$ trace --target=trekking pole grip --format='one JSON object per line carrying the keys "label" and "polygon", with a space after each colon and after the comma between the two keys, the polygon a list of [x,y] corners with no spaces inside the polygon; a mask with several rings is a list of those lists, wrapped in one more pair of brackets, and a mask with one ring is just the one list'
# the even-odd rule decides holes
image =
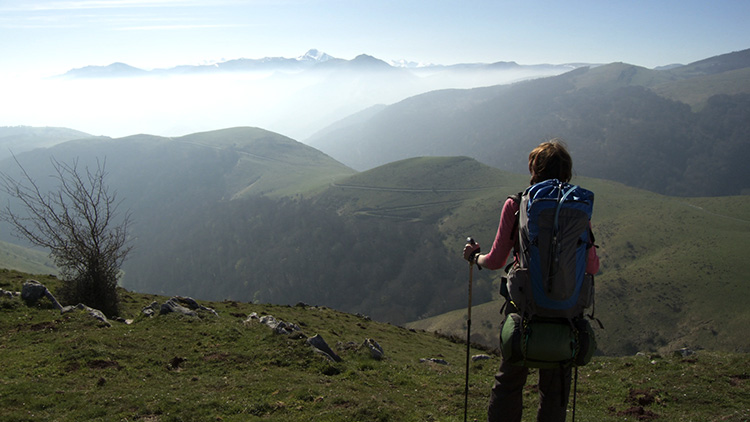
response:
{"label": "trekking pole grip", "polygon": [[[481,250],[481,248],[477,248],[474,255],[472,255],[472,259],[469,262],[470,269],[473,263],[475,263],[478,270],[482,269],[480,265],[479,265],[477,261],[474,261],[473,256],[479,254]],[[475,240],[471,237],[467,237],[467,238],[466,242],[471,245],[475,245],[476,244]]]}

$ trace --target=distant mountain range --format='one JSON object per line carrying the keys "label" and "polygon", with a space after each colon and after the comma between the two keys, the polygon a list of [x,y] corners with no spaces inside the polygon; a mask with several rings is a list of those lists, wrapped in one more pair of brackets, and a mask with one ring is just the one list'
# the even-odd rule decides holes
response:
{"label": "distant mountain range", "polygon": [[340,67],[374,71],[385,71],[391,68],[400,68],[422,74],[449,71],[461,72],[468,71],[523,69],[547,73],[557,73],[583,66],[583,64],[573,64],[553,65],[549,64],[531,65],[519,65],[514,62],[479,63],[447,65],[423,64],[406,61],[398,61],[389,63],[365,54],[360,55],[351,60],[336,58],[318,50],[312,49],[297,58],[269,57],[257,59],[239,58],[210,64],[194,65],[182,65],[171,68],[147,70],[141,69],[122,63],[114,63],[104,66],[92,65],[70,70],[61,76],[67,78],[98,78],[121,77],[160,76],[196,74],[213,74],[229,72],[294,73],[316,68],[331,69]]}
{"label": "distant mountain range", "polygon": [[[370,55],[362,54],[350,60],[336,58],[317,50],[311,50],[297,58],[269,57],[258,59],[238,59],[203,65],[184,65],[166,69],[143,70],[121,63],[72,69],[63,75],[45,80],[46,106],[55,121],[62,120],[58,110],[62,108],[71,114],[65,118],[69,127],[86,127],[89,132],[122,136],[138,133],[162,135],[185,134],[239,126],[261,127],[302,141],[329,125],[354,113],[379,104],[392,104],[415,95],[441,89],[470,89],[562,74],[583,65],[522,65],[512,62],[482,63],[447,65],[424,65],[388,63]],[[39,108],[25,111],[36,121],[44,121]],[[75,93],[72,103],[68,96]]]}
{"label": "distant mountain range", "polygon": [[694,196],[731,195],[750,191],[750,110],[750,50],[744,50],[665,70],[651,70],[623,63],[615,63],[594,67],[582,67],[560,75],[509,84],[466,90],[439,90],[412,97],[386,107],[378,107],[326,129],[304,141],[357,170],[364,170],[405,158],[429,155],[441,156],[466,155],[492,166],[511,172],[525,172],[527,153],[542,140],[558,136],[567,141],[575,157],[575,170],[581,175],[609,179],[661,193]]}
{"label": "distant mountain range", "polygon": [[[567,141],[574,154],[576,171],[581,175],[613,180],[660,193],[687,196],[735,195],[750,192],[750,104],[750,49],[661,70],[651,70],[623,63],[580,67],[552,76],[533,78],[526,70],[516,75],[525,81],[467,89],[440,89],[419,94],[433,86],[452,85],[450,71],[464,74],[453,84],[478,83],[485,78],[512,78],[516,63],[475,64],[424,67],[416,69],[453,69],[429,76],[418,76],[409,69],[392,66],[366,54],[347,62],[313,50],[295,59],[272,58],[226,62],[225,69],[270,66],[278,69],[283,65],[306,66],[307,78],[277,74],[247,88],[298,86],[292,94],[273,99],[273,105],[258,104],[255,111],[236,106],[228,113],[217,107],[202,114],[206,120],[234,114],[255,118],[269,110],[282,127],[321,125],[326,121],[336,121],[303,141],[353,169],[364,170],[406,158],[429,155],[442,156],[465,155],[509,172],[525,172],[526,153],[541,140],[559,136]],[[9,129],[0,130],[0,142],[18,152],[35,146],[31,131],[19,138]],[[74,132],[60,137],[47,136],[40,146],[88,135]],[[222,92],[208,87],[204,94],[192,94],[199,105],[207,96],[215,94],[220,105]],[[417,93],[390,105],[378,104],[351,112],[379,100],[394,99]],[[111,67],[112,73],[140,73],[124,65]],[[200,121],[181,114],[168,117],[187,122]],[[543,67],[540,71],[563,72],[562,68]],[[188,84],[175,86],[193,92],[196,86]],[[105,70],[92,68],[93,73]]]}

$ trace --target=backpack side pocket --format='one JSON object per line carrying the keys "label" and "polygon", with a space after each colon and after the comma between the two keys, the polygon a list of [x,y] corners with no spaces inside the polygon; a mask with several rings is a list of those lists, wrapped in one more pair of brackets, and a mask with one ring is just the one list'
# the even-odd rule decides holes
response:
{"label": "backpack side pocket", "polygon": [[521,315],[534,312],[533,306],[530,275],[528,269],[513,266],[508,273],[507,278],[507,290],[509,299],[511,303]]}

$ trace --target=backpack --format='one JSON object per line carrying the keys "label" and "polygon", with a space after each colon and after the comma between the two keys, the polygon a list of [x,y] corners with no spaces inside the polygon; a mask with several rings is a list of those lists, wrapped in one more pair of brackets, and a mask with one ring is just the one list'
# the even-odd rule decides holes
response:
{"label": "backpack", "polygon": [[[587,363],[596,347],[590,325],[582,318],[584,310],[593,304],[594,284],[593,275],[585,273],[589,248],[595,246],[590,226],[594,197],[593,192],[555,179],[551,179],[535,184],[513,198],[520,204],[517,217],[516,250],[517,260],[510,265],[501,287],[501,293],[513,307],[515,316],[508,315],[501,336],[501,346],[506,360],[526,366],[541,367],[539,361],[548,364],[572,364],[579,365]],[[525,352],[540,351],[539,356],[529,356]],[[564,353],[544,353],[554,349],[567,351]],[[557,330],[549,329],[551,323],[559,325]],[[525,341],[522,345],[512,346],[512,342]],[[594,350],[581,350],[582,345],[587,349],[593,346]],[[581,354],[588,359],[580,359]],[[515,352],[513,356],[505,355]]]}

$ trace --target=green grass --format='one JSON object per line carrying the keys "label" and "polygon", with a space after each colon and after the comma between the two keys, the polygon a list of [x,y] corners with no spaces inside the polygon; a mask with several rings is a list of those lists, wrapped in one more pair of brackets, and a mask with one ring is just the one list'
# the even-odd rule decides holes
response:
{"label": "green grass", "polygon": [[6,242],[0,241],[0,268],[6,268],[38,274],[57,274],[58,271],[48,254],[43,252],[30,249]]}
{"label": "green grass", "polygon": [[[750,285],[746,284],[745,256],[750,247],[750,197],[688,198],[670,197],[627,187],[619,183],[587,178],[576,178],[573,182],[594,191],[596,195],[594,215],[592,221],[602,265],[601,272],[597,277],[596,313],[606,327],[597,333],[601,352],[608,355],[631,355],[640,350],[667,353],[685,346],[697,349],[749,352],[745,328],[750,321],[750,315],[744,299],[750,295]],[[467,235],[471,233],[487,252],[497,229],[502,200],[513,190],[503,187],[495,191],[478,193],[476,197],[455,207],[452,213],[440,221],[446,240],[458,254]],[[498,314],[502,301],[496,293],[496,302],[475,305],[473,339],[488,346],[497,346],[497,330],[501,320]],[[454,334],[464,331],[465,309],[408,324],[412,327]],[[474,271],[474,283],[492,282],[497,287],[502,271]],[[465,264],[457,259],[456,270],[468,274]]]}
{"label": "green grass", "polygon": [[[606,355],[631,355],[638,351],[666,353],[685,346],[697,349],[749,352],[745,328],[750,321],[750,313],[744,299],[750,295],[750,284],[746,283],[745,255],[750,246],[750,196],[706,198],[681,198],[664,196],[603,180],[575,177],[574,182],[594,191],[596,195],[593,225],[603,269],[597,277],[596,312],[607,328],[598,333],[600,350]],[[466,266],[459,256],[466,237],[471,234],[488,252],[496,231],[502,203],[508,195],[518,192],[529,182],[527,176],[508,174],[464,157],[425,157],[399,161],[340,180],[316,198],[342,213],[365,217],[427,222],[440,230],[447,248],[455,252],[455,274],[467,274]],[[491,347],[496,346],[499,302],[484,305],[476,303],[474,334],[479,342]],[[458,334],[464,329],[461,311],[443,316],[436,316],[416,326]],[[492,291],[496,293],[501,271],[475,271],[475,283],[493,284]]]}
{"label": "green grass", "polygon": [[312,191],[317,191],[330,184],[333,180],[353,174],[353,170],[312,148],[284,136],[258,128],[239,127],[188,135],[174,140],[210,148],[232,150],[237,153],[238,161],[225,178],[233,193],[233,198],[238,198],[262,194],[274,197],[291,196],[297,194],[308,194]]}
{"label": "green grass", "polygon": [[[0,375],[0,407],[3,421],[98,421],[248,421],[261,420],[310,421],[462,421],[463,403],[465,344],[421,331],[414,331],[321,307],[257,305],[233,302],[201,302],[219,311],[219,318],[203,312],[196,318],[173,316],[139,317],[140,309],[154,300],[162,302],[167,298],[122,291],[123,317],[135,319],[132,324],[113,322],[113,327],[103,327],[83,312],[61,314],[45,301],[29,308],[18,299],[0,298],[0,345],[4,365]],[[703,352],[687,357],[663,356],[597,357],[578,374],[577,421],[609,421],[638,420],[635,414],[657,415],[660,421],[741,421],[750,419],[750,360],[747,355]],[[344,360],[335,364],[316,354],[304,340],[274,334],[265,325],[243,323],[251,311],[299,324],[308,337],[320,333]],[[484,420],[487,399],[499,358],[470,364],[470,420]],[[366,352],[341,347],[350,341],[360,345],[367,338],[375,338],[385,350],[385,360],[373,360]],[[0,269],[0,288],[17,291],[30,275]],[[524,393],[526,410],[524,420],[531,421],[537,402],[533,372]],[[46,275],[36,278],[54,290],[60,282]],[[419,362],[420,358],[445,358],[450,366]]]}
{"label": "green grass", "polygon": [[741,93],[750,93],[750,86],[746,83],[750,77],[750,69],[746,68],[710,75],[697,76],[686,80],[680,80],[664,83],[651,87],[657,94],[674,100],[683,102],[691,106],[696,111],[700,110],[707,100],[712,96],[720,94],[735,95]]}

